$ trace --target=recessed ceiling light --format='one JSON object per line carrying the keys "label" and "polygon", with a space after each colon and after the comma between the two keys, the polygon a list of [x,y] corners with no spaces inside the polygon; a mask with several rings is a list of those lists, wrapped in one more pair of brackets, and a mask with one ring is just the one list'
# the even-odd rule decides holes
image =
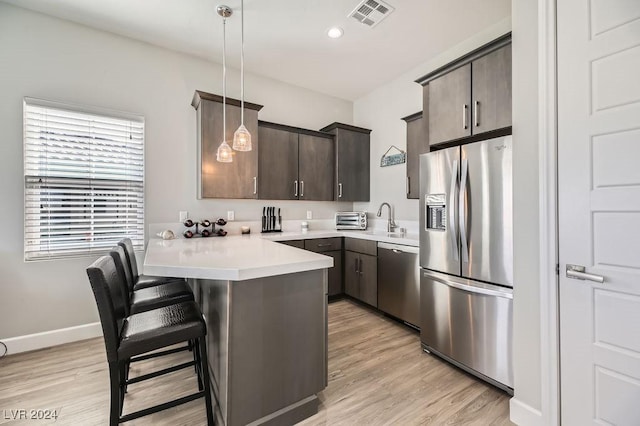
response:
{"label": "recessed ceiling light", "polygon": [[328,30],[327,35],[331,38],[335,39],[339,38],[343,35],[343,31],[342,28],[337,27],[333,27]]}

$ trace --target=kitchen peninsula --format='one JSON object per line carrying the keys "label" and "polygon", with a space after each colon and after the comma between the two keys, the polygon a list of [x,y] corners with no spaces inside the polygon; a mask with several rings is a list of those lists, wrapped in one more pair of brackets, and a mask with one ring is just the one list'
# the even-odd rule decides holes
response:
{"label": "kitchen peninsula", "polygon": [[144,264],[145,274],[183,277],[189,280],[207,322],[207,349],[218,423],[228,425],[255,423],[292,424],[316,413],[318,408],[317,394],[327,386],[327,269],[333,265],[333,258],[263,239],[258,235],[209,238],[165,240],[153,239],[149,241]]}

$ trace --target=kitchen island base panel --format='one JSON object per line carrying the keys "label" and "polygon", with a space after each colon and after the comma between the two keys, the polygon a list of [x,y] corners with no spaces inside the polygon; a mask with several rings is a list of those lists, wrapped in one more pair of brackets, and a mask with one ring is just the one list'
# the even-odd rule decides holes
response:
{"label": "kitchen island base panel", "polygon": [[251,424],[292,424],[316,413],[318,408],[317,394],[327,386],[327,269],[322,269],[241,281],[211,280],[190,280],[201,306],[208,327],[207,344],[210,370],[218,420],[222,424],[229,426]]}

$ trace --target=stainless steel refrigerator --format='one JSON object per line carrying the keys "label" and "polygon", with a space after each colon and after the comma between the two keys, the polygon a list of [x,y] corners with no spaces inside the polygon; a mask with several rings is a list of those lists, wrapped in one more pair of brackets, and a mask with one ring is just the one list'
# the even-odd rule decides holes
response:
{"label": "stainless steel refrigerator", "polygon": [[512,214],[512,137],[505,136],[420,155],[420,256],[421,342],[424,350],[437,355],[473,374],[509,392],[513,393],[512,344],[512,289],[513,285]]}

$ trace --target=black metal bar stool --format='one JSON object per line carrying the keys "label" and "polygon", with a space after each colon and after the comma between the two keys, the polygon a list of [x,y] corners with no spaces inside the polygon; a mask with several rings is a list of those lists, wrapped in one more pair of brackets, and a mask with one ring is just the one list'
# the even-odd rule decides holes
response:
{"label": "black metal bar stool", "polygon": [[126,315],[139,313],[177,303],[194,300],[194,296],[188,284],[184,280],[171,281],[153,286],[134,290],[133,278],[127,264],[127,260],[125,250],[120,246],[116,246],[109,252],[114,261],[118,272],[122,280],[126,283],[127,305],[130,308]]}
{"label": "black metal bar stool", "polygon": [[[97,305],[101,322],[109,367],[111,395],[110,412],[110,425],[112,426],[192,401],[201,397],[205,398],[208,425],[214,424],[208,373],[206,346],[206,324],[195,302],[183,302],[125,317],[126,307],[126,297],[122,289],[127,287],[119,275],[112,256],[103,256],[86,269]],[[185,368],[195,365],[198,384],[198,391],[192,394],[122,416],[124,399],[127,385],[156,377]],[[194,360],[130,379],[127,378],[127,366],[133,357],[188,341],[195,341]]]}
{"label": "black metal bar stool", "polygon": [[124,238],[117,243],[124,249],[128,265],[133,281],[133,289],[136,290],[151,287],[173,281],[185,281],[182,278],[139,275],[135,253],[132,242],[129,238]]}

